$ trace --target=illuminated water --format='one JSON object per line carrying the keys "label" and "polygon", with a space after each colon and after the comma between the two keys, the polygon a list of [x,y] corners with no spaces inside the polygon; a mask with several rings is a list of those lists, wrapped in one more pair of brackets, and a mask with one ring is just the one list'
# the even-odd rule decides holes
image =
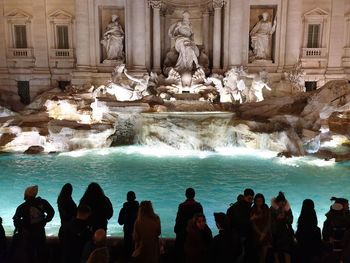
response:
{"label": "illuminated water", "polygon": [[[161,216],[163,236],[174,236],[173,229],[178,203],[184,200],[184,189],[190,185],[197,190],[197,199],[203,204],[209,225],[214,231],[213,212],[226,211],[230,203],[234,202],[238,194],[246,187],[251,187],[257,192],[262,192],[268,200],[280,190],[285,191],[287,197],[290,201],[295,218],[298,216],[303,198],[310,198],[315,201],[320,226],[330,203],[329,198],[334,195],[349,198],[350,182],[350,163],[339,164],[306,158],[282,159],[274,157],[276,153],[251,151],[244,149],[223,148],[218,153],[200,152],[177,152],[170,149],[152,148],[141,146],[124,147],[98,150],[76,152],[65,154],[41,156],[15,155],[0,155],[0,215],[3,219],[3,224],[8,234],[13,230],[12,217],[16,208],[23,200],[23,192],[26,186],[34,184],[39,184],[39,195],[50,201],[57,211],[56,200],[62,185],[67,182],[72,183],[74,188],[73,197],[77,203],[88,185],[91,181],[99,182],[114,205],[114,215],[109,224],[109,235],[121,235],[122,228],[117,224],[117,217],[127,191],[132,190],[136,192],[138,200],[153,200],[155,211]],[[59,217],[57,212],[53,221],[47,227],[47,232],[51,235],[57,235],[59,224]]]}

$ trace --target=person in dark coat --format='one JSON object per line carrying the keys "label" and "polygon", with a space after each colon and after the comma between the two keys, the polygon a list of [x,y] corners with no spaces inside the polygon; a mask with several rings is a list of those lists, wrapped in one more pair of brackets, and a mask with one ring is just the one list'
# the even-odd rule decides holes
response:
{"label": "person in dark coat", "polygon": [[62,188],[57,200],[58,209],[61,222],[61,226],[62,225],[69,222],[74,218],[75,218],[77,211],[77,206],[73,199],[72,198],[72,194],[73,188],[71,184],[67,182]]}
{"label": "person in dark coat", "polygon": [[59,239],[61,244],[62,250],[62,262],[67,263],[73,263],[80,262],[83,250],[87,242],[91,240],[92,236],[92,232],[88,224],[88,219],[91,213],[90,207],[83,205],[78,207],[77,212],[76,218],[72,219],[69,223],[64,224],[61,228],[59,232]]}
{"label": "person in dark coat", "polygon": [[294,245],[294,232],[292,228],[293,219],[293,215],[290,206],[283,193],[279,192],[278,196],[272,199],[271,206],[271,221],[272,241],[274,253],[275,262],[279,263],[282,257],[285,263],[291,263],[291,256]]}
{"label": "person in dark coat", "polygon": [[0,262],[5,262],[7,251],[7,244],[5,232],[2,223],[2,219],[0,216]]}
{"label": "person in dark coat", "polygon": [[297,250],[299,258],[298,262],[303,263],[308,263],[319,262],[322,250],[321,229],[317,226],[317,222],[318,223],[313,201],[309,199],[304,199],[300,215],[298,219],[298,222],[296,234],[297,246]]}
{"label": "person in dark coat", "polygon": [[192,219],[188,222],[186,239],[184,248],[185,250],[185,262],[192,263],[203,263],[210,262],[211,256],[210,252],[212,244],[212,233],[206,222],[205,216],[202,214],[195,214]]}
{"label": "person in dark coat", "polygon": [[136,195],[133,191],[129,191],[127,194],[127,202],[124,203],[122,208],[120,211],[118,219],[118,224],[123,225],[124,237],[124,250],[126,259],[130,258],[133,251],[134,246],[133,237],[134,226],[138,213],[139,203],[136,199]]}
{"label": "person in dark coat", "polygon": [[99,184],[94,182],[90,183],[82,198],[81,198],[79,206],[81,205],[85,205],[89,206],[91,210],[90,222],[93,232],[100,228],[106,230],[107,230],[108,221],[113,215],[113,208],[109,198],[105,195],[102,189]]}
{"label": "person in dark coat", "polygon": [[241,258],[243,257],[244,262],[251,262],[253,260],[249,258],[254,254],[250,252],[253,249],[252,230],[250,219],[250,211],[254,197],[255,193],[252,189],[249,188],[244,190],[244,194],[237,197],[237,202],[231,205],[228,209],[226,214],[227,214],[231,228],[233,232],[237,232],[243,249],[242,252]]}
{"label": "person in dark coat", "polygon": [[237,259],[241,252],[240,247],[239,239],[237,234],[231,232],[228,219],[226,213],[214,213],[215,222],[217,227],[220,233],[213,238],[212,247],[212,252],[211,254],[212,258],[211,262],[216,263],[225,263],[225,262],[229,263],[236,262]]}
{"label": "person in dark coat", "polygon": [[178,258],[178,261],[182,261],[184,256],[184,245],[186,237],[186,231],[189,220],[191,220],[195,214],[199,214],[199,213],[203,214],[203,208],[201,204],[195,200],[195,190],[192,188],[187,188],[185,192],[186,200],[178,206],[177,216],[175,221],[174,231],[176,235],[175,246],[176,254]]}
{"label": "person in dark coat", "polygon": [[253,208],[252,206],[250,214],[251,225],[252,223],[254,245],[256,249],[256,262],[265,263],[268,252],[268,250],[271,246],[271,215],[269,207],[265,204],[265,197],[260,193],[255,195]]}
{"label": "person in dark coat", "polygon": [[15,228],[15,232],[21,242],[23,251],[17,252],[22,254],[26,258],[26,262],[31,262],[36,263],[47,262],[46,245],[46,240],[45,227],[46,223],[51,221],[55,213],[53,207],[46,200],[36,196],[38,192],[38,186],[37,185],[26,188],[24,195],[25,202],[20,205],[16,210],[13,220]]}

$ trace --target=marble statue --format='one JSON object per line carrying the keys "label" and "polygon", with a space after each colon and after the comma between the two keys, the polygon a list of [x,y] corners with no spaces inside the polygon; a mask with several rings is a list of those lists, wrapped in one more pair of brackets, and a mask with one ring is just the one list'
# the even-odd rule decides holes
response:
{"label": "marble statue", "polygon": [[107,25],[106,30],[104,33],[103,38],[101,41],[101,43],[104,47],[106,51],[107,57],[106,61],[107,60],[124,60],[123,42],[124,38],[124,32],[118,20],[119,18],[116,14],[112,15],[111,22]]}
{"label": "marble statue", "polygon": [[188,71],[192,71],[194,63],[196,69],[199,67],[198,58],[199,54],[199,50],[194,42],[193,37],[194,36],[192,26],[190,22],[190,16],[188,12],[183,12],[182,16],[182,20],[179,21],[170,26],[168,31],[168,35],[175,40],[175,48],[179,55],[175,66],[175,70],[181,73]]}
{"label": "marble statue", "polygon": [[253,28],[250,32],[252,52],[250,59],[251,61],[258,60],[271,60],[271,51],[272,47],[271,42],[272,34],[275,32],[277,23],[276,16],[273,23],[269,20],[269,13],[263,11],[262,18]]}
{"label": "marble statue", "polygon": [[127,69],[124,69],[124,73],[127,78],[132,81],[136,83],[136,84],[133,89],[133,97],[136,101],[136,99],[140,99],[145,96],[150,95],[150,94],[148,91],[148,85],[150,78],[150,76],[146,73],[144,74],[142,78],[137,78],[132,76],[127,73]]}

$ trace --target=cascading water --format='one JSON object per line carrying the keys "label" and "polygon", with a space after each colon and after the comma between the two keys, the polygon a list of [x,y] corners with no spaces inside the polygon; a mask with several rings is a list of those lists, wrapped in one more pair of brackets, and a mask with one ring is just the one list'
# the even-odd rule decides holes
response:
{"label": "cascading water", "polygon": [[142,113],[142,123],[137,138],[139,144],[151,146],[159,145],[171,147],[182,150],[214,150],[220,147],[233,146],[237,143],[235,134],[231,125],[229,125],[234,114],[225,112],[200,112],[196,113],[192,112],[169,112],[165,113]]}
{"label": "cascading water", "polygon": [[163,112],[159,113],[141,113],[141,122],[136,133],[136,142],[141,145],[152,146],[188,151],[188,150],[211,151],[220,151],[224,148],[240,147],[245,148],[283,152],[287,151],[298,152],[298,142],[293,137],[290,131],[281,131],[273,133],[260,132],[256,130],[252,131],[249,125],[253,126],[257,126],[255,122],[248,123],[235,118],[234,113],[224,112]]}

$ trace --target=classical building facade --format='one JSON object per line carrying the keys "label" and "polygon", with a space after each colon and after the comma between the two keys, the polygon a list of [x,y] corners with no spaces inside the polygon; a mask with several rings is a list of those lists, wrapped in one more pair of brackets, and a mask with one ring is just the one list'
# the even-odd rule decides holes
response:
{"label": "classical building facade", "polygon": [[[206,63],[210,71],[221,73],[234,66],[245,66],[251,72],[267,70],[276,81],[297,63],[301,63],[305,74],[304,78],[309,89],[319,87],[329,80],[343,78],[350,79],[350,0],[345,0],[0,0],[0,35],[3,40],[0,44],[0,99],[5,102],[19,100],[26,105],[38,94],[52,87],[63,88],[67,85],[99,84],[107,80],[115,65],[119,63],[125,63],[127,70],[135,75],[152,71],[161,73],[168,54],[174,46],[174,40],[167,34],[170,26],[180,20],[185,10],[189,14],[193,33],[193,40],[200,51],[199,63]],[[123,33],[119,40],[119,58],[114,60],[110,58],[114,51],[107,50],[111,35],[107,33],[109,27],[116,20]]]}

